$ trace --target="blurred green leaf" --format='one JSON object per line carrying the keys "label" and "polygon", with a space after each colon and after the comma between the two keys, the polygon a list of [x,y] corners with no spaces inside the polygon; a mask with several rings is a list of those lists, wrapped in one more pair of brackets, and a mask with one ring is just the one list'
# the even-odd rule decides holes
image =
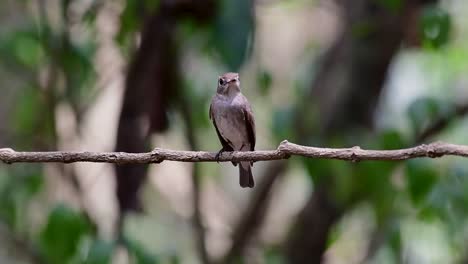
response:
{"label": "blurred green leaf", "polygon": [[257,79],[258,86],[262,95],[266,95],[269,91],[272,84],[272,77],[270,73],[266,71],[263,71],[258,74]]}
{"label": "blurred green leaf", "polygon": [[45,54],[43,49],[42,44],[35,30],[24,30],[11,33],[5,37],[0,39],[0,57],[8,60],[8,56],[18,64],[30,68],[36,68],[41,65]]}
{"label": "blurred green leaf", "polygon": [[92,25],[96,22],[96,18],[100,9],[100,5],[98,2],[94,2],[94,4],[93,4],[84,12],[82,20],[88,24],[88,25]]}
{"label": "blurred green leaf", "polygon": [[401,134],[396,130],[386,130],[378,136],[378,143],[379,149],[394,149],[403,148],[404,146],[408,146],[406,141]]}
{"label": "blurred green leaf", "polygon": [[40,92],[39,88],[33,87],[28,87],[23,90],[23,96],[19,97],[14,110],[13,118],[12,122],[14,122],[12,126],[15,128],[15,132],[23,134],[24,133],[34,131],[37,133],[36,127],[37,129],[38,116],[41,112],[42,106]]}
{"label": "blurred green leaf", "polygon": [[92,87],[91,83],[94,79],[95,73],[92,60],[93,58],[95,49],[94,44],[90,43],[79,46],[65,40],[65,43],[59,56],[60,63],[64,72],[66,80],[66,95],[68,100],[75,106],[79,105],[88,94]]}
{"label": "blurred green leaf", "polygon": [[355,38],[359,39],[363,39],[367,37],[372,33],[376,31],[376,26],[373,24],[367,21],[361,21],[363,22],[358,22],[353,25],[352,28],[352,34]]}
{"label": "blurred green leaf", "polygon": [[293,133],[292,126],[293,128],[294,117],[294,113],[292,108],[282,108],[284,109],[275,110],[273,114],[272,126],[272,130],[276,140],[281,141],[285,139],[292,140]]}
{"label": "blurred green leaf", "polygon": [[397,165],[396,161],[394,163],[386,161],[364,161],[356,165],[356,173],[358,177],[359,181],[359,186],[367,193],[379,193],[382,191],[379,189],[385,189],[389,188],[389,177],[393,170]]}
{"label": "blurred green leaf", "polygon": [[232,71],[238,71],[240,67],[248,56],[250,52],[253,35],[253,25],[254,23],[252,1],[250,0],[221,0],[219,3],[218,15],[216,19],[212,38],[214,42],[215,47],[218,51],[221,58],[225,65]]}
{"label": "blurred green leaf", "polygon": [[41,190],[44,183],[44,180],[42,172],[42,166],[34,164],[27,164],[29,165],[19,168],[10,170],[13,178],[8,181],[6,188],[10,192],[13,188],[15,193],[20,193],[26,199],[30,199]]}
{"label": "blurred green leaf", "polygon": [[124,47],[129,40],[129,36],[133,33],[137,32],[141,26],[142,18],[139,12],[139,0],[127,0],[126,5],[120,17],[120,29],[116,37],[117,42]]}
{"label": "blurred green leaf", "polygon": [[427,195],[431,190],[438,179],[436,170],[434,166],[430,161],[423,159],[413,159],[415,160],[410,160],[405,163],[406,167],[406,179],[409,193],[412,200],[415,204],[419,205],[425,199]]}
{"label": "blurred green leaf", "polygon": [[36,173],[28,175],[24,180],[24,188],[29,198],[38,193],[42,188],[44,184],[44,179],[42,174],[39,174],[36,170]]}
{"label": "blurred green leaf", "polygon": [[166,261],[170,264],[180,264],[181,262],[180,257],[177,255],[173,255],[169,257],[169,261]]}
{"label": "blurred green leaf", "polygon": [[332,227],[329,233],[326,244],[326,248],[328,249],[339,239],[341,234],[340,230],[337,226],[333,226],[335,227]]}
{"label": "blurred green leaf", "polygon": [[420,218],[427,220],[442,219],[447,223],[447,227],[457,233],[457,227],[463,224],[468,215],[468,209],[466,205],[468,202],[468,167],[465,161],[461,160],[448,167],[446,171],[443,172],[444,175],[434,187],[430,194],[419,215]]}
{"label": "blurred green leaf", "polygon": [[392,12],[398,12],[402,10],[403,4],[405,0],[376,0],[387,9]]}
{"label": "blurred green leaf", "polygon": [[11,228],[17,229],[22,226],[27,218],[26,211],[27,213],[27,205],[35,195],[40,191],[43,184],[43,176],[41,173],[41,166],[29,165],[24,167],[12,169],[9,170],[8,178],[2,187],[0,193],[0,214]]}
{"label": "blurred green leaf", "polygon": [[402,244],[401,231],[400,224],[398,223],[393,223],[393,225],[390,231],[389,238],[389,243],[395,255],[400,256],[400,253],[402,249]]}
{"label": "blurred green leaf", "polygon": [[413,128],[415,132],[419,132],[422,128],[430,122],[428,121],[435,119],[437,112],[437,103],[435,99],[431,98],[419,98],[410,104],[408,110],[408,114]]}
{"label": "blurred green leaf", "polygon": [[85,262],[87,264],[106,264],[111,263],[114,250],[114,244],[112,243],[100,240],[94,240],[89,250],[89,252]]}
{"label": "blurred green leaf", "polygon": [[117,43],[122,47],[127,47],[130,43],[135,42],[133,38],[135,33],[137,33],[141,30],[145,15],[151,14],[153,12],[159,7],[160,0],[127,0],[125,7],[120,17],[120,28],[116,38]]}
{"label": "blurred green leaf", "polygon": [[160,0],[144,0],[144,6],[148,13],[149,12],[153,12],[158,8],[160,4]]}
{"label": "blurred green leaf", "polygon": [[302,157],[301,159],[302,163],[308,174],[313,181],[313,182],[317,182],[321,180],[322,177],[329,177],[333,172],[333,161],[329,160],[321,159],[313,159]]}
{"label": "blurred green leaf", "polygon": [[332,191],[335,198],[338,203],[347,204],[350,200],[350,199],[354,193],[354,186],[355,178],[351,177],[351,174],[355,165],[351,163],[338,160],[318,159],[301,158],[302,163],[307,172],[312,185],[318,185],[323,182],[333,182],[334,186]]}
{"label": "blurred green leaf", "polygon": [[160,263],[159,258],[155,255],[151,254],[144,249],[140,244],[134,241],[128,240],[126,240],[127,249],[129,252],[130,257],[132,262],[130,263],[141,264],[156,264]]}
{"label": "blurred green leaf", "polygon": [[445,10],[436,5],[428,6],[424,9],[420,19],[420,29],[423,41],[423,43],[428,45],[434,48],[439,48],[448,42],[450,36],[451,28],[451,18],[449,13]]}
{"label": "blurred green leaf", "polygon": [[447,116],[452,114],[455,110],[454,105],[445,101],[439,100],[429,97],[423,97],[417,99],[411,103],[408,109],[408,115],[410,120],[414,135],[418,135],[422,130],[439,118]]}
{"label": "blurred green leaf", "polygon": [[363,161],[356,165],[353,172],[352,179],[349,183],[352,187],[354,194],[353,198],[357,201],[368,198],[374,207],[377,223],[385,222],[386,219],[393,209],[394,198],[396,193],[393,185],[391,182],[391,176],[398,163],[385,161],[371,161],[373,162]]}
{"label": "blurred green leaf", "polygon": [[43,94],[41,92],[40,88],[34,86],[29,87],[25,87],[22,92],[22,95],[18,97],[12,114],[14,118],[11,119],[11,126],[14,132],[14,137],[17,138],[18,146],[25,147],[35,143],[39,140],[42,142],[46,142],[52,139],[55,134],[54,120],[52,118],[53,114],[46,110],[50,109],[46,105],[46,101]]}
{"label": "blurred green leaf", "polygon": [[40,247],[42,252],[48,261],[49,263],[56,264],[66,263],[75,256],[76,253],[79,248],[80,240],[91,232],[91,227],[89,223],[83,215],[64,205],[59,205],[53,209],[48,218],[47,223],[40,234]]}
{"label": "blurred green leaf", "polygon": [[14,197],[11,192],[7,192],[3,191],[2,192],[0,196],[1,200],[0,212],[1,218],[5,221],[8,226],[14,229],[15,229],[17,225],[18,213],[18,207]]}
{"label": "blurred green leaf", "polygon": [[269,264],[281,264],[286,262],[283,255],[282,256],[282,252],[281,248],[277,247],[268,247],[264,252],[264,263]]}
{"label": "blurred green leaf", "polygon": [[196,83],[195,81],[191,82],[187,80],[184,84],[184,91],[185,101],[188,101],[188,105],[190,103],[191,115],[194,125],[198,128],[204,128],[208,127],[212,124],[209,119],[209,106],[201,107],[194,107],[197,106],[204,106],[207,102],[206,98],[210,97],[205,89],[199,89],[192,83]]}
{"label": "blurred green leaf", "polygon": [[17,59],[22,63],[27,66],[32,67],[36,67],[40,64],[41,58],[43,58],[44,54],[42,49],[41,44],[36,38],[30,35],[22,34],[17,35],[13,42],[14,42],[14,53]]}

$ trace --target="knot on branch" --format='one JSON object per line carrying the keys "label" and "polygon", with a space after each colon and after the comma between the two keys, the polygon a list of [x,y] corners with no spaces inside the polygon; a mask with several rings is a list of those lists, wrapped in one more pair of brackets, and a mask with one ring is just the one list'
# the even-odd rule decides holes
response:
{"label": "knot on branch", "polygon": [[114,161],[118,159],[118,156],[115,154],[109,154],[107,157],[109,160]]}
{"label": "knot on branch", "polygon": [[157,148],[153,149],[150,153],[152,162],[155,163],[161,163],[164,159],[161,155],[161,150],[160,148]]}
{"label": "knot on branch", "polygon": [[426,151],[426,155],[431,158],[435,158],[442,157],[444,154],[439,151],[439,147],[444,144],[441,142],[437,142],[427,145],[423,145],[427,147]]}
{"label": "knot on branch", "polygon": [[1,157],[3,162],[6,164],[12,164],[12,162],[8,161],[7,157],[2,157],[2,151],[3,153],[7,153],[11,154],[15,152],[12,148],[0,148],[0,157]]}
{"label": "knot on branch", "polygon": [[278,147],[277,150],[283,157],[287,159],[291,156],[289,152],[290,148],[289,149],[290,142],[289,144],[288,140],[283,140]]}
{"label": "knot on branch", "polygon": [[10,152],[8,153],[16,152],[11,148],[0,148],[0,152]]}
{"label": "knot on branch", "polygon": [[62,162],[67,164],[75,162],[75,160],[73,156],[71,156],[61,155]]}
{"label": "knot on branch", "polygon": [[362,149],[358,146],[355,146],[351,148],[352,152],[350,159],[351,159],[351,162],[356,163],[360,161],[361,161],[361,159],[357,153],[355,152],[358,152]]}

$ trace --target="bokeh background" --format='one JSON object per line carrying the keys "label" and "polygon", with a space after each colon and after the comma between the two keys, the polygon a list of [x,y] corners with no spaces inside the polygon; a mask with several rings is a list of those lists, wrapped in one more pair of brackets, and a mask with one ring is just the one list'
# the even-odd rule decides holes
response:
{"label": "bokeh background", "polygon": [[[216,89],[217,76],[227,71],[240,72],[243,92],[253,105],[257,128],[257,149],[274,149],[284,139],[303,145],[384,149],[402,148],[438,140],[468,145],[468,17],[468,2],[463,0],[87,0],[1,0],[0,8],[0,146],[26,151],[71,150],[143,152],[156,147],[173,149],[218,151],[221,147],[208,117],[209,102]],[[468,161],[462,158],[420,159],[403,162],[350,162],[293,158],[286,161],[256,162],[254,168],[256,186],[252,191],[238,187],[237,169],[229,163],[185,163],[169,162],[148,166],[97,164],[0,164],[0,263],[295,263],[468,263]]]}

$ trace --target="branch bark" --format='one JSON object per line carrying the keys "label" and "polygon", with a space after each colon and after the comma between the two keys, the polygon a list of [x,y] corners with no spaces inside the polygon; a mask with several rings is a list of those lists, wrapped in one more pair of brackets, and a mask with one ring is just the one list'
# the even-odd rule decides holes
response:
{"label": "branch bark", "polygon": [[[393,161],[398,161],[424,157],[435,158],[446,156],[453,156],[468,157],[468,146],[439,142],[421,145],[409,148],[390,150],[370,150],[362,149],[358,146],[347,148],[322,148],[299,145],[283,140],[276,150],[243,151],[226,152],[222,153],[219,158],[219,162],[236,161],[234,162],[247,161],[263,161],[287,159],[291,156],[300,156],[309,158],[345,160],[355,162],[370,160]],[[2,148],[0,151],[0,161],[8,164],[15,163],[41,163],[54,162],[63,163],[86,162],[105,163],[128,164],[143,164],[160,163],[165,160],[169,161],[188,162],[213,162],[217,161],[216,156],[217,152],[173,150],[157,148],[150,152],[140,153],[112,152],[60,151],[36,152],[18,152],[8,148]]]}

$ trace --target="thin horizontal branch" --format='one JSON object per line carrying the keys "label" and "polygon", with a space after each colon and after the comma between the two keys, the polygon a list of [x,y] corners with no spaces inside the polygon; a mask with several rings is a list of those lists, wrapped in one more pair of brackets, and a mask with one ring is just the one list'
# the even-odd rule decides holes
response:
{"label": "thin horizontal branch", "polygon": [[[423,157],[435,158],[447,155],[454,156],[468,157],[468,146],[437,142],[429,144],[424,144],[410,148],[391,150],[366,150],[359,147],[345,148],[321,148],[298,145],[284,140],[276,150],[271,150],[223,152],[218,161],[226,162],[227,161],[262,161],[288,159],[291,156],[301,156],[311,158],[345,160],[355,162],[369,160],[386,160],[391,161],[404,160]],[[57,162],[61,163],[90,162],[127,164],[140,164],[159,163],[163,161],[196,162],[215,162],[217,152],[193,151],[186,151],[163,149],[158,148],[146,153],[102,152],[55,151],[49,152],[18,152],[8,148],[6,149],[0,149],[0,160],[8,164],[13,163],[26,162],[31,163],[36,162]]]}

